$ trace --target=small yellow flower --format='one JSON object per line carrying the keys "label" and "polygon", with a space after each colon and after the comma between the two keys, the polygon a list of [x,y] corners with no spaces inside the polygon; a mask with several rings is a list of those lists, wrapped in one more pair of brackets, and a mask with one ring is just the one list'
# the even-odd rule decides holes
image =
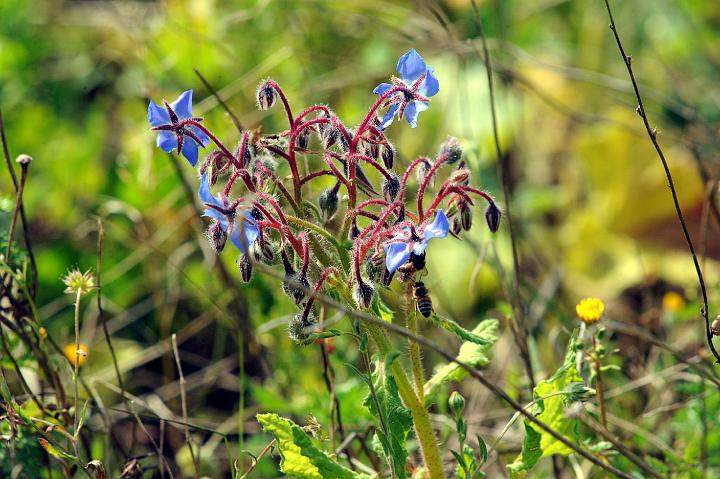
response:
{"label": "small yellow flower", "polygon": [[578,317],[584,322],[589,325],[599,321],[604,311],[604,303],[598,298],[589,297],[582,300],[576,305],[576,312]]}
{"label": "small yellow flower", "polygon": [[682,309],[685,305],[685,301],[682,295],[677,292],[673,291],[668,291],[663,297],[662,303],[662,307],[664,311],[672,312],[676,312]]}
{"label": "small yellow flower", "polygon": [[[70,363],[74,365],[76,357],[76,347],[75,343],[70,343],[65,346],[63,350],[64,354]],[[82,366],[87,359],[88,354],[89,350],[85,345],[81,343],[78,350],[80,352],[77,358],[78,362],[78,366]]]}
{"label": "small yellow flower", "polygon": [[67,294],[76,294],[79,292],[84,295],[88,293],[95,288],[94,278],[90,270],[86,271],[85,273],[81,273],[78,269],[72,269],[63,278],[63,283],[67,286],[64,292]]}

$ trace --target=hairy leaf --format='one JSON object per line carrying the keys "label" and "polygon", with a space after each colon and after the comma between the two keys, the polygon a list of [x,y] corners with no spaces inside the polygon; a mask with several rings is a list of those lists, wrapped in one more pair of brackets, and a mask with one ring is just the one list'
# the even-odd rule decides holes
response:
{"label": "hairy leaf", "polygon": [[[378,360],[372,377],[375,393],[375,399],[370,392],[363,403],[378,421],[380,426],[377,430],[377,436],[382,446],[382,450],[387,459],[392,465],[394,476],[402,479],[406,477],[405,466],[407,460],[406,441],[408,434],[412,427],[412,416],[409,410],[402,404],[394,377],[390,373],[391,361],[398,357],[392,353],[388,356],[394,358],[382,363]],[[383,422],[388,431],[383,430]]]}
{"label": "hairy leaf", "polygon": [[332,478],[345,479],[361,479],[369,476],[356,473],[336,463],[324,452],[316,447],[304,431],[292,421],[274,414],[258,414],[257,419],[265,431],[270,433],[275,437],[281,458],[280,468],[284,474],[301,479],[328,479]]}
{"label": "hairy leaf", "polygon": [[[578,350],[577,335],[575,334],[570,338],[564,363],[555,373],[552,377],[539,383],[534,390],[534,397],[537,402],[533,407],[533,414],[539,419],[556,431],[573,442],[579,442],[578,421],[565,417],[565,410],[574,402],[567,394],[563,394],[545,398],[547,396],[560,391],[573,390],[576,384],[582,382],[582,378],[576,368],[576,354]],[[552,436],[526,420],[525,425],[526,434],[521,454],[508,468],[513,478],[525,476],[529,470],[533,468],[540,459],[556,454],[567,455],[574,452]]]}
{"label": "hairy leaf", "polygon": [[[472,330],[472,334],[482,339],[484,344],[480,344],[468,341],[462,344],[456,359],[472,367],[488,365],[490,361],[488,353],[497,340],[497,335],[498,321],[494,319],[488,319],[481,322]],[[424,387],[426,402],[431,403],[439,386],[448,382],[459,381],[466,377],[467,372],[455,363],[449,363],[438,367],[433,375],[426,383]]]}

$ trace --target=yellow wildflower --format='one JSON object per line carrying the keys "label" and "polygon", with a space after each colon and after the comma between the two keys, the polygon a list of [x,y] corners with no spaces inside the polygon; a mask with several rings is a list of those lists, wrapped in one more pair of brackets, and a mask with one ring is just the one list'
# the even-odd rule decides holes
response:
{"label": "yellow wildflower", "polygon": [[[65,346],[63,350],[64,354],[70,363],[74,365],[76,357],[76,347],[75,343],[70,343]],[[88,355],[89,350],[85,345],[81,343],[78,350],[80,353],[77,358],[78,360],[78,366],[82,366],[86,360]]]}
{"label": "yellow wildflower", "polygon": [[578,317],[587,324],[592,324],[599,321],[604,311],[604,303],[598,298],[589,297],[582,300],[576,305],[576,312]]}
{"label": "yellow wildflower", "polygon": [[664,311],[672,312],[676,312],[682,309],[685,305],[685,301],[682,295],[674,291],[670,291],[665,293],[662,300],[662,307]]}

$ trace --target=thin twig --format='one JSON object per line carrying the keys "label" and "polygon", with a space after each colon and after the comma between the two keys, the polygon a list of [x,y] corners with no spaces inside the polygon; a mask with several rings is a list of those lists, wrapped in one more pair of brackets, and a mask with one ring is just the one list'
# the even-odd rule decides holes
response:
{"label": "thin twig", "polygon": [[[178,371],[181,400],[181,405],[183,422],[187,424],[188,423],[187,402],[185,382],[185,378],[182,370],[179,353],[177,345],[177,339],[176,334],[172,334],[171,339],[173,353]],[[195,471],[195,477],[199,478],[200,475],[198,462],[193,449],[190,434],[190,429],[186,426],[184,429],[186,443],[188,447]]]}
{"label": "thin twig", "polygon": [[657,131],[650,126],[636,79],[633,72],[631,56],[627,55],[620,39],[608,0],[604,0],[610,22],[610,26],[620,53],[629,75],[638,104],[637,111],[642,119],[645,129],[653,145],[662,164],[668,182],[677,216],[693,261],[702,297],[703,306],[701,311],[705,324],[707,345],[716,360],[716,364],[720,364],[720,357],[713,343],[713,335],[710,324],[709,317],[707,292],[704,279],[691,237],[685,222],[670,169],[664,154],[657,140]]}
{"label": "thin twig", "polygon": [[242,133],[243,128],[239,120],[236,115],[232,112],[228,106],[220,96],[216,89],[207,81],[197,68],[193,68],[193,70],[205,86],[217,100],[218,102],[228,114],[239,132]]}
{"label": "thin twig", "polygon": [[505,215],[507,219],[508,231],[511,243],[514,273],[513,278],[513,293],[510,301],[513,306],[514,314],[512,328],[528,378],[531,395],[535,387],[534,371],[528,348],[528,332],[525,324],[523,307],[520,296],[519,287],[520,268],[516,237],[512,219],[509,188],[510,174],[507,158],[503,153],[499,137],[492,66],[483,26],[475,0],[471,0],[474,12],[476,25],[480,35],[483,52],[482,58],[485,65],[489,94],[493,134],[494,141],[499,169],[500,179],[503,186],[503,200],[505,204]]}
{"label": "thin twig", "polygon": [[21,162],[21,179],[16,195],[16,201],[14,211],[12,217],[8,238],[8,242],[5,256],[8,262],[10,262],[13,240],[18,214],[22,207],[23,203],[23,194],[26,181],[29,162]]}
{"label": "thin twig", "polygon": [[[22,222],[26,251],[30,259],[30,263],[32,272],[32,281],[30,289],[31,296],[34,298],[37,288],[38,274],[37,265],[32,246],[29,233],[27,216],[25,212],[24,205],[20,205],[20,215]],[[2,115],[2,111],[0,108],[0,141],[2,144],[3,155],[9,172],[11,176],[15,191],[17,192],[19,188],[19,184],[11,159]]]}

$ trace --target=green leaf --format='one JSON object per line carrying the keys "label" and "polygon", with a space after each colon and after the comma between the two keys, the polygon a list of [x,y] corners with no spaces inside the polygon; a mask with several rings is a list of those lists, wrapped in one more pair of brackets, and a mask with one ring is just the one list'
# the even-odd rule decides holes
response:
{"label": "green leaf", "polygon": [[[582,379],[576,368],[576,354],[578,350],[577,334],[573,334],[569,342],[564,363],[555,373],[552,377],[539,383],[534,390],[534,398],[536,402],[532,411],[535,416],[563,436],[576,443],[580,442],[578,427],[578,421],[565,417],[565,411],[574,402],[566,394],[556,395],[545,399],[541,398],[560,391],[577,389],[577,383],[581,383]],[[508,466],[512,478],[524,477],[535,465],[540,459],[556,454],[567,455],[573,452],[570,448],[525,419],[525,426],[526,434],[521,454],[514,462]]]}
{"label": "green leaf", "polygon": [[[381,418],[388,431],[384,431],[381,422],[376,433],[386,458],[391,464],[395,477],[402,479],[406,477],[405,466],[407,460],[406,441],[408,434],[412,427],[412,416],[409,410],[405,408],[399,396],[397,385],[394,378],[390,373],[391,360],[383,362],[376,361],[372,377],[375,393],[375,399],[370,392],[362,403],[380,423]],[[392,355],[394,360],[398,355]]]}
{"label": "green leaf", "polygon": [[[472,334],[483,339],[483,345],[472,342],[466,342],[462,344],[456,359],[457,360],[473,367],[489,365],[490,359],[487,354],[497,340],[498,321],[493,319],[489,319],[481,322],[473,329]],[[437,368],[434,374],[426,383],[424,387],[426,404],[430,404],[433,401],[439,386],[443,384],[455,381],[459,381],[466,377],[467,372],[455,363],[448,363]]]}
{"label": "green leaf", "polygon": [[284,474],[301,479],[354,479],[367,478],[368,476],[356,473],[336,463],[324,452],[316,447],[304,431],[296,424],[290,420],[274,414],[257,414],[257,421],[263,426],[263,430],[270,433],[275,437],[281,458],[280,468]]}
{"label": "green leaf", "polygon": [[375,294],[373,298],[371,305],[371,309],[375,315],[387,323],[391,323],[394,316],[394,312],[380,299],[379,295]]}
{"label": "green leaf", "polygon": [[433,313],[430,318],[433,321],[443,328],[459,337],[460,339],[483,346],[494,343],[494,340],[492,341],[485,337],[477,334],[473,331],[469,331],[451,319],[445,318]]}

